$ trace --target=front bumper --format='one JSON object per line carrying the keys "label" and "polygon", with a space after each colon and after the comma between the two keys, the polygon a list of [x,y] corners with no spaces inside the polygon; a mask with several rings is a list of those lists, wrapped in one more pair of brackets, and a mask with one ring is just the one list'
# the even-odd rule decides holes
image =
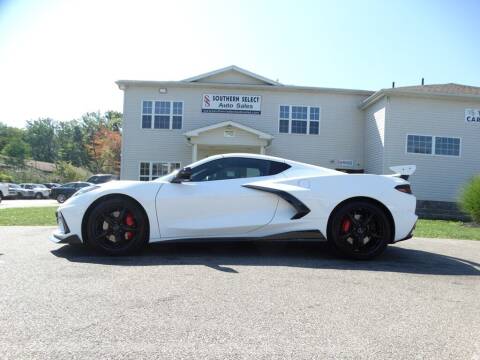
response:
{"label": "front bumper", "polygon": [[80,239],[77,235],[73,234],[65,234],[60,231],[60,230],[56,230],[49,238],[49,240],[56,243],[80,244],[82,244],[81,240]]}
{"label": "front bumper", "polygon": [[56,211],[56,217],[58,226],[57,230],[48,238],[53,242],[58,243],[81,244],[82,242],[80,238],[75,234],[71,232],[69,227],[63,215],[62,215],[61,211]]}

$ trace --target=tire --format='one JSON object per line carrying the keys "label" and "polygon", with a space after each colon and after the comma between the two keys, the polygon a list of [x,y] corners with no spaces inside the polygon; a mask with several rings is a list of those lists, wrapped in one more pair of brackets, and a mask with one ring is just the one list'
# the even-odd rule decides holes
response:
{"label": "tire", "polygon": [[329,224],[328,241],[331,248],[338,254],[349,258],[361,260],[367,260],[372,259],[381,254],[392,240],[393,234],[393,230],[388,217],[384,210],[375,204],[365,201],[353,201],[344,205],[333,214]]}
{"label": "tire", "polygon": [[0,193],[0,203],[1,203],[3,199],[3,195],[1,191]]}
{"label": "tire", "polygon": [[148,238],[148,220],[146,214],[138,204],[131,200],[123,198],[111,198],[98,204],[89,212],[85,227],[86,241],[87,245],[104,254],[111,255],[125,255],[137,252],[146,245]]}
{"label": "tire", "polygon": [[58,203],[64,203],[67,199],[65,195],[64,194],[61,194],[57,195],[56,199]]}
{"label": "tire", "polygon": [[43,195],[40,193],[36,193],[35,195],[35,199],[43,199]]}

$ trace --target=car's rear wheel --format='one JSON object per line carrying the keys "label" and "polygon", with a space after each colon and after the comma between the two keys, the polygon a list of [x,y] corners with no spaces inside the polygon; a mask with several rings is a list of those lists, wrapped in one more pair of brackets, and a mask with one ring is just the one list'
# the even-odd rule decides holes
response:
{"label": "car's rear wheel", "polygon": [[131,200],[120,198],[112,198],[98,204],[90,213],[87,220],[86,229],[86,238],[87,244],[103,253],[110,255],[123,255],[135,252],[142,248],[146,244],[148,231],[147,219],[145,214],[138,204]]}
{"label": "car's rear wheel", "polygon": [[62,203],[64,203],[66,200],[66,196],[63,194],[58,194],[56,198],[57,202]]}
{"label": "car's rear wheel", "polygon": [[3,195],[0,191],[0,203],[1,203],[3,199]]}
{"label": "car's rear wheel", "polygon": [[42,199],[43,197],[44,196],[40,193],[36,193],[35,195],[35,199]]}
{"label": "car's rear wheel", "polygon": [[364,201],[353,201],[346,204],[336,211],[332,218],[329,228],[329,232],[328,239],[331,246],[337,253],[351,258],[367,260],[380,255],[391,241],[393,229],[387,216],[384,209],[372,203]]}

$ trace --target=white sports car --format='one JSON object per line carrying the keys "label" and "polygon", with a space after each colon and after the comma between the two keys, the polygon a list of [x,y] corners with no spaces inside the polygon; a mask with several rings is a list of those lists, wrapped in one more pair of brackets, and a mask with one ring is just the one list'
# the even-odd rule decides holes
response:
{"label": "white sports car", "polygon": [[315,239],[327,241],[340,254],[359,259],[368,259],[378,255],[391,243],[410,238],[417,219],[415,213],[416,201],[406,180],[415,170],[415,165],[391,168],[400,173],[392,175],[345,174],[334,170],[274,157],[250,154],[226,154],[213,156],[194,163],[173,173],[149,182],[131,181],[111,182],[82,189],[60,206],[57,212],[58,229],[51,238],[54,242],[81,242],[105,253],[115,255],[130,253],[141,248],[147,243],[176,240],[225,239]]}

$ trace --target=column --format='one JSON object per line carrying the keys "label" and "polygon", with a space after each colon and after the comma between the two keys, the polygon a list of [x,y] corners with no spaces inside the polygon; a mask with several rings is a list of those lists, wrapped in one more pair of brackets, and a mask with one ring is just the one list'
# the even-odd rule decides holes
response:
{"label": "column", "polygon": [[192,144],[192,162],[196,162],[197,160],[198,145],[196,144]]}

